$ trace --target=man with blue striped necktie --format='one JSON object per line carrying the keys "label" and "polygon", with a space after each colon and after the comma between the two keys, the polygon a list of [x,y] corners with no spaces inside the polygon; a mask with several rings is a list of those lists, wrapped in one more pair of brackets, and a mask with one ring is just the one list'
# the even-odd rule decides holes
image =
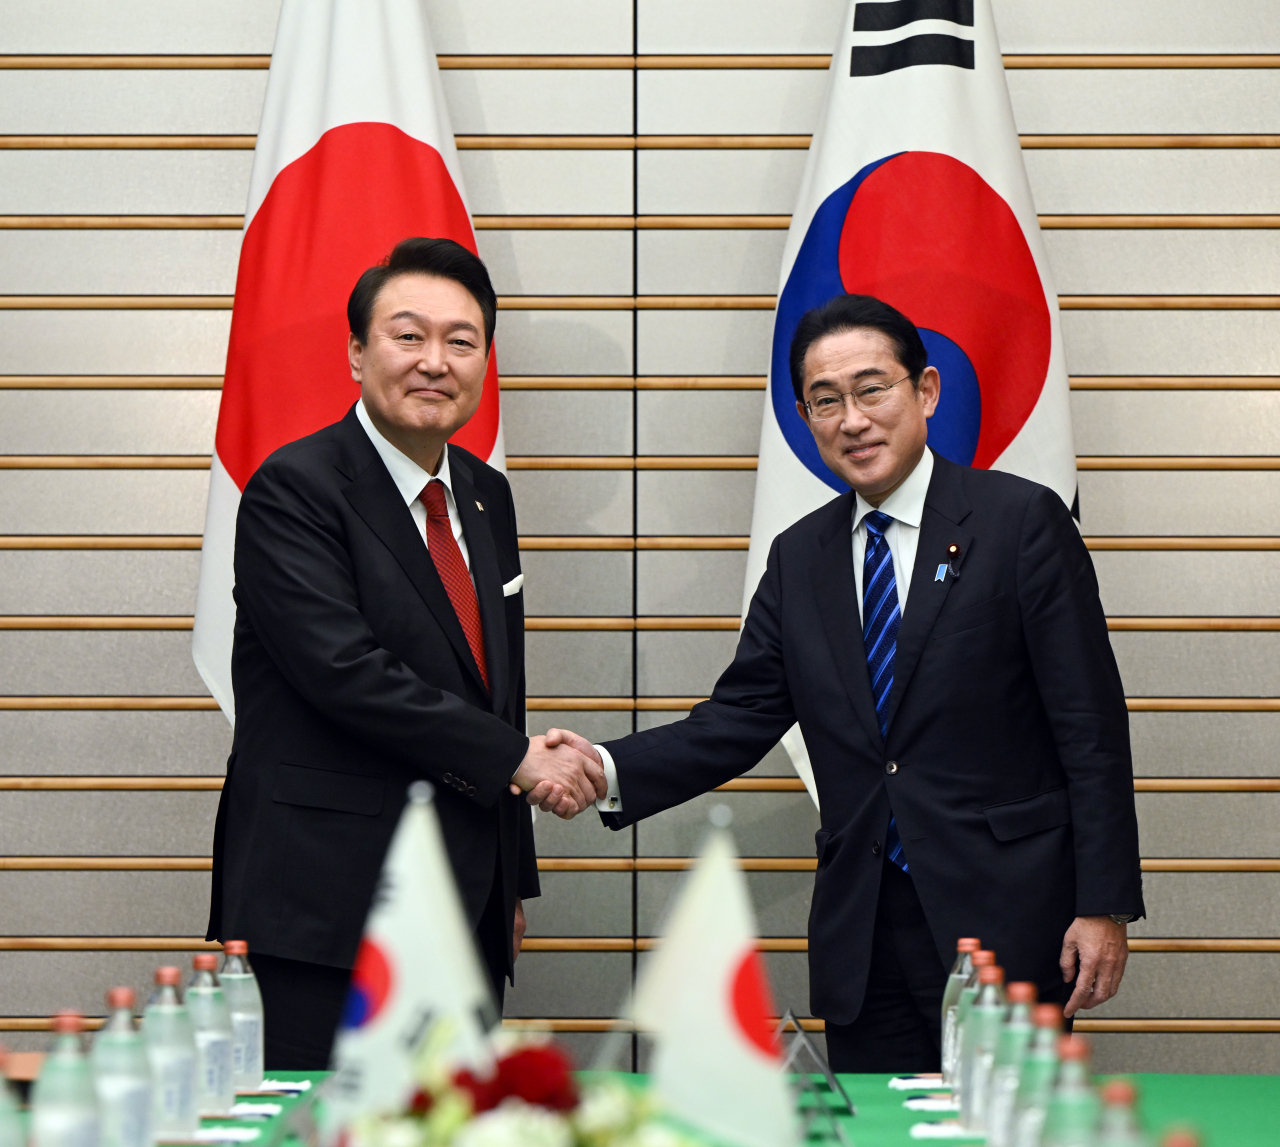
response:
{"label": "man with blue striped necktie", "polygon": [[[596,746],[609,788],[599,807],[606,825],[618,829],[713,788],[751,768],[797,720],[810,755],[821,805],[817,868],[809,925],[810,1003],[825,1022],[830,1065],[840,1071],[936,1071],[939,1065],[941,996],[958,937],[979,936],[1013,980],[1035,981],[1042,999],[1063,1002],[1068,1016],[1108,1000],[1118,988],[1127,956],[1126,922],[1144,913],[1126,706],[1090,559],[1067,508],[1053,491],[1013,475],[955,465],[927,448],[927,429],[942,387],[915,326],[894,308],[867,296],[840,296],[801,319],[789,355],[796,401],[826,465],[852,489],[777,536],[732,662],[706,701],[684,720]],[[593,747],[574,734],[552,731],[549,746],[563,738],[588,753]]]}

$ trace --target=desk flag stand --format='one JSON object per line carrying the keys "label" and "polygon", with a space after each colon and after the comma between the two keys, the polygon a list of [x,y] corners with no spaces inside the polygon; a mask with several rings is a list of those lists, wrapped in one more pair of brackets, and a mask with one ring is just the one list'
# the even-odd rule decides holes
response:
{"label": "desk flag stand", "polygon": [[[814,1138],[835,1140],[844,1147],[853,1147],[835,1116],[839,1113],[856,1117],[856,1109],[845,1090],[791,1009],[787,1008],[774,1031],[779,1041],[790,1026],[795,1032],[783,1056],[782,1071],[792,1073],[797,1110],[804,1121],[804,1136],[806,1140]],[[839,1097],[840,1103],[830,1105],[811,1077],[814,1071],[822,1075],[829,1093]],[[802,1065],[801,1056],[808,1056],[808,1067]]]}

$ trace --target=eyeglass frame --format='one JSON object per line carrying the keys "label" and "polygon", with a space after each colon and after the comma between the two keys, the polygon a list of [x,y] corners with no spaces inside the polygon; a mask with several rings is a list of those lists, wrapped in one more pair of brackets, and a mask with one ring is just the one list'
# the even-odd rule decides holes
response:
{"label": "eyeglass frame", "polygon": [[[891,383],[869,382],[865,386],[849,391],[834,391],[841,398],[840,415],[848,408],[845,399],[852,399],[855,407],[863,412],[875,409],[891,396],[892,389],[913,376],[909,374]],[[869,406],[862,405],[858,397],[861,393],[879,386],[886,392],[884,399]],[[810,400],[804,400],[803,405],[810,420],[824,421],[838,416],[835,411],[828,415],[819,415],[815,414]]]}

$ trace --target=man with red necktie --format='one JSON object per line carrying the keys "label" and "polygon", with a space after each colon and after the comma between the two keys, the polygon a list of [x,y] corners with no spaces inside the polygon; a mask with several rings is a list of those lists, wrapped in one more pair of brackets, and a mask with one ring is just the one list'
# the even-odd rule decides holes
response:
{"label": "man with red necktie", "polygon": [[606,793],[602,768],[576,749],[526,737],[522,582],[513,499],[504,475],[448,441],[479,407],[496,318],[496,296],[481,260],[447,239],[408,239],[360,278],[348,301],[350,367],[361,397],[341,421],[278,450],[262,464],[244,490],[237,521],[235,560],[237,616],[232,663],[237,723],[215,830],[210,939],[247,939],[264,999],[268,1069],[325,1069],[370,902],[410,782],[431,780],[451,865],[499,1006],[524,927],[521,900],[539,894],[530,805],[570,817]]}

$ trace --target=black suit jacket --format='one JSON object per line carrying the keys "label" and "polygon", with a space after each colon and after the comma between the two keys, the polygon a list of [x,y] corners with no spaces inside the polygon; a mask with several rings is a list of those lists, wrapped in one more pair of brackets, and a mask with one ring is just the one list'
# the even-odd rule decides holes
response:
{"label": "black suit jacket", "polygon": [[251,951],[342,967],[352,965],[388,844],[414,779],[430,779],[453,870],[473,929],[498,878],[508,922],[517,897],[537,896],[538,884],[529,806],[506,787],[526,752],[523,595],[503,596],[502,586],[520,573],[514,505],[506,478],[464,450],[449,446],[451,475],[477,589],[492,694],[486,692],[469,645],[413,517],[352,409],[343,420],[272,454],[245,487],[238,514],[235,559],[237,617],[232,662],[237,717],[231,759],[216,821],[209,937],[246,939]]}
{"label": "black suit jacket", "polygon": [[[1058,960],[1064,932],[1075,916],[1143,912],[1126,706],[1089,555],[1063,502],[1046,487],[999,472],[967,469],[935,457],[897,650],[887,738],[880,735],[869,683],[854,581],[851,530],[854,494],[841,496],[786,530],[775,541],[732,662],[706,701],[684,720],[606,744],[617,765],[623,812],[604,817],[616,829],[705,792],[752,767],[797,719],[808,747],[821,805],[816,878],[808,928],[812,1012],[836,1024],[855,1020],[865,989],[887,824],[892,813],[941,959],[949,966],[959,936],[978,935],[1013,979],[1062,988]],[[960,545],[959,577],[935,578],[951,542]]]}

